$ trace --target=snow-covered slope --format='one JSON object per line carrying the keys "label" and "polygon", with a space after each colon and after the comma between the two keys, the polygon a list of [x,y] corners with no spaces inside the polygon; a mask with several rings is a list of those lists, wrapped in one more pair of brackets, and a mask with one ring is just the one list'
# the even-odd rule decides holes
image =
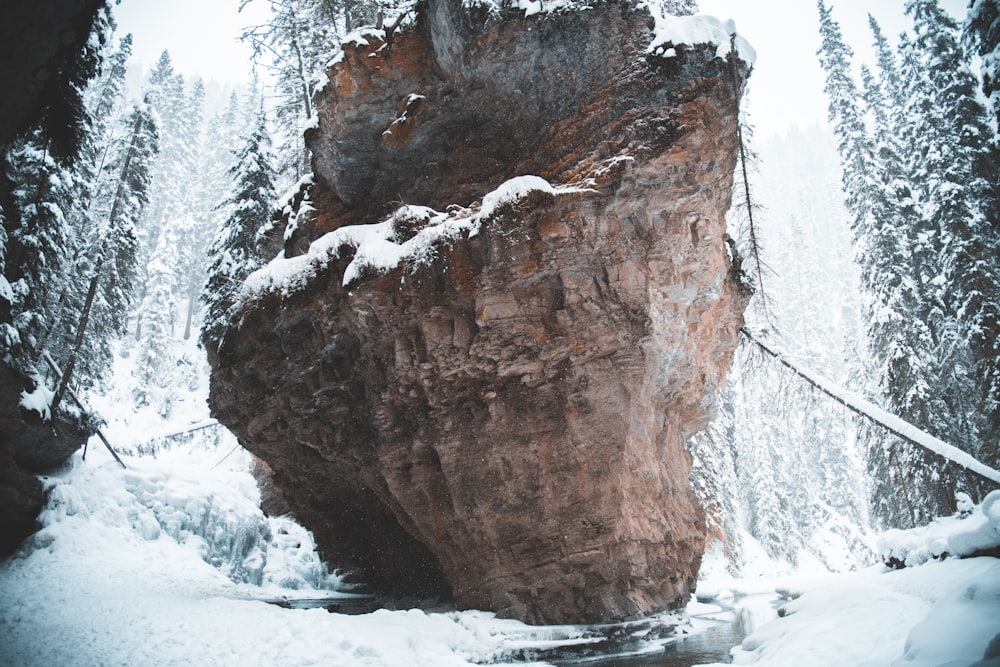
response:
{"label": "snow-covered slope", "polygon": [[769,667],[843,667],[869,667],[994,666],[1000,663],[1000,558],[975,558],[966,560],[952,559],[897,571],[886,571],[880,567],[833,577],[790,594],[800,596],[782,607],[784,616],[762,626],[733,651],[733,664],[758,665]]}

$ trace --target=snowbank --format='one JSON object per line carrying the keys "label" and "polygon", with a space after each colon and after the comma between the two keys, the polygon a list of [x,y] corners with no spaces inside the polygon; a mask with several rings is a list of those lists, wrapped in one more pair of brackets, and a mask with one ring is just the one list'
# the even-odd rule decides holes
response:
{"label": "snowbank", "polygon": [[1000,631],[1000,560],[991,557],[930,563],[922,567],[896,571],[875,568],[848,575],[840,575],[805,591],[781,609],[784,616],[760,627],[742,642],[742,646],[733,649],[733,664],[775,667],[842,667],[849,664],[853,667],[927,667],[943,665],[968,666],[983,658],[991,641]]}
{"label": "snowbank", "polygon": [[22,391],[19,405],[24,409],[34,411],[45,421],[49,421],[51,417],[51,405],[56,392],[49,389],[41,378],[36,376],[34,379],[36,387],[32,392]]}
{"label": "snowbank", "polygon": [[966,556],[977,552],[1000,547],[1000,489],[988,494],[981,504],[966,515],[961,512],[955,516],[936,519],[931,524],[908,530],[888,530],[879,538],[879,552],[884,562],[890,562],[914,566],[948,555],[955,556]]}
{"label": "snowbank", "polygon": [[[843,667],[929,667],[950,666],[1000,667],[1000,559],[989,557],[928,561],[945,553],[961,555],[1000,545],[1000,536],[995,523],[1000,517],[1000,491],[993,491],[978,508],[968,502],[958,516],[941,519],[926,527],[907,531],[888,531],[878,540],[883,557],[890,555],[916,566],[897,571],[876,565],[856,572],[838,574],[802,571],[778,576],[765,571],[747,580],[731,580],[718,566],[697,589],[700,600],[728,599],[761,592],[769,585],[787,602],[777,611],[780,617],[758,627],[732,653],[734,664],[774,667]],[[717,553],[706,560],[709,566],[723,558]],[[997,658],[993,663],[978,661]]]}

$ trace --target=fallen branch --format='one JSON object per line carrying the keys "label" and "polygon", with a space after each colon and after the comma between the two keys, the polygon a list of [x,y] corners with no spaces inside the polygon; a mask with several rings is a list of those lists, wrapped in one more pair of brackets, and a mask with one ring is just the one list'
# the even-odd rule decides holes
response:
{"label": "fallen branch", "polygon": [[[100,429],[95,427],[96,434],[114,458],[123,469],[127,468]],[[49,353],[45,351],[42,356],[57,377],[62,378],[62,371]],[[88,411],[81,400],[72,388],[66,387],[66,394],[74,401],[81,411],[87,413]],[[84,450],[84,458],[86,455],[86,444]]]}
{"label": "fallen branch", "polygon": [[207,419],[180,429],[147,438],[144,442],[152,442],[162,440],[167,440],[191,433],[220,425],[216,419]]}
{"label": "fallen branch", "polygon": [[824,378],[789,361],[784,355],[772,349],[760,341],[745,327],[739,331],[745,338],[801,378],[853,412],[906,441],[923,448],[959,465],[987,481],[1000,484],[1000,472],[979,461],[966,452],[929,434],[899,417],[882,409],[854,393],[832,383]]}

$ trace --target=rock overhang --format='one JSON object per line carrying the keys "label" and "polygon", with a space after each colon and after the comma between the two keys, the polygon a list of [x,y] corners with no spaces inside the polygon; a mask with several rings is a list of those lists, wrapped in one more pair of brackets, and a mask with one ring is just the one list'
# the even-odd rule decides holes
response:
{"label": "rock overhang", "polygon": [[[300,224],[282,257],[251,279],[240,316],[214,362],[212,408],[271,469],[293,508],[334,562],[407,593],[450,592],[460,606],[491,609],[532,622],[616,621],[683,604],[693,587],[703,544],[701,511],[691,491],[685,439],[704,425],[731,359],[746,297],[733,276],[725,244],[725,219],[736,153],[739,89],[748,65],[722,50],[735,42],[717,29],[716,41],[688,47],[665,38],[647,12],[599,4],[582,15],[531,17],[486,25],[441,65],[425,18],[389,42],[375,34],[346,48],[317,99],[319,122],[308,138],[316,156],[308,222]],[[572,99],[549,106],[550,89],[531,92],[538,105],[518,109],[516,134],[497,124],[497,91],[509,85],[551,87],[514,74],[497,83],[520,49],[538,48],[540,34],[573,50],[597,30],[614,49],[587,46],[582,57],[552,56],[545,62],[588,63],[591,70],[573,73]]]}

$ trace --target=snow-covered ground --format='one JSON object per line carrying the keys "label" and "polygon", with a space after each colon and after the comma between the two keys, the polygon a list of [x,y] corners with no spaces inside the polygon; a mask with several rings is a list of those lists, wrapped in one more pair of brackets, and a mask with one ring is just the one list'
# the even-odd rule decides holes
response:
{"label": "snow-covered ground", "polygon": [[[124,456],[128,469],[123,471],[102,448],[92,448],[84,462],[78,453],[65,470],[48,478],[52,499],[42,518],[45,526],[19,555],[0,568],[0,665],[457,665],[511,661],[556,646],[590,641],[586,627],[531,627],[482,612],[379,611],[359,616],[329,613],[324,609],[286,609],[263,600],[338,596],[338,582],[317,559],[309,533],[289,519],[266,519],[259,509],[257,492],[242,449],[219,464],[231,441],[204,436],[198,441],[163,449],[154,457]],[[753,579],[731,580],[710,556],[698,595],[708,603],[692,602],[688,621],[667,617],[687,635],[727,621],[751,604],[772,617],[735,650],[735,662],[773,667],[813,665],[972,665],[985,656],[988,645],[1000,631],[1000,560],[993,558],[947,559],[897,571],[876,567],[849,574],[823,575],[816,570],[768,578],[763,563]],[[793,600],[784,605],[781,619],[764,604],[776,590]],[[968,518],[949,522],[932,537],[939,542],[942,529],[983,520],[981,507]],[[992,661],[982,665],[1000,665],[1000,646],[993,646]],[[662,640],[643,647],[652,653],[661,650]],[[895,549],[914,536],[894,540]]]}
{"label": "snow-covered ground", "polygon": [[[259,509],[257,491],[243,451],[224,459],[229,442],[207,445],[203,442],[161,449],[155,458],[124,455],[125,471],[102,448],[91,449],[85,462],[77,453],[64,471],[47,478],[52,498],[41,519],[45,526],[16,557],[0,567],[0,665],[461,665],[510,660],[568,644],[586,644],[601,639],[584,626],[532,627],[483,612],[380,611],[354,616],[315,609],[287,609],[266,600],[343,597],[338,580],[318,561],[310,534],[290,519],[266,519]],[[679,624],[687,634],[715,624],[666,614],[657,620],[663,624]]]}
{"label": "snow-covered ground", "polygon": [[[878,566],[851,573],[812,578],[791,577],[775,586],[788,601],[777,608],[780,616],[755,629],[732,653],[733,664],[791,667],[849,666],[854,667],[1000,667],[1000,559],[983,557],[964,559],[952,558],[898,571]],[[748,582],[735,582],[736,591]],[[750,585],[749,591],[759,590],[759,585]]]}
{"label": "snow-covered ground", "polygon": [[[318,559],[310,533],[289,518],[264,517],[247,455],[223,429],[215,426],[175,440],[155,436],[206,421],[204,370],[194,368],[191,385],[172,398],[169,421],[150,408],[132,411],[122,382],[106,397],[93,399],[110,421],[106,429],[112,442],[122,448],[127,469],[122,469],[95,439],[84,461],[78,452],[64,469],[46,478],[51,500],[41,518],[44,526],[15,557],[0,566],[0,665],[30,666],[121,665],[339,665],[446,665],[525,663],[551,656],[550,649],[600,643],[600,633],[583,626],[533,627],[477,611],[380,610],[360,615],[281,607],[268,601],[347,597],[339,579]],[[756,630],[732,653],[736,663],[768,666],[1000,666],[1000,559],[984,557],[962,560],[940,556],[1000,543],[1000,490],[978,507],[965,506],[961,517],[947,518],[926,529],[883,535],[882,553],[919,566],[893,571],[880,566],[843,574],[827,574],[817,560],[803,556],[795,573],[774,565],[746,537],[742,580],[729,578],[720,553],[708,553],[698,594],[685,615],[665,614],[652,620],[655,626],[676,625],[679,638],[752,617]],[[657,639],[629,644],[627,650],[643,653],[644,666],[673,639]],[[119,377],[129,377],[128,359],[120,359]]]}

